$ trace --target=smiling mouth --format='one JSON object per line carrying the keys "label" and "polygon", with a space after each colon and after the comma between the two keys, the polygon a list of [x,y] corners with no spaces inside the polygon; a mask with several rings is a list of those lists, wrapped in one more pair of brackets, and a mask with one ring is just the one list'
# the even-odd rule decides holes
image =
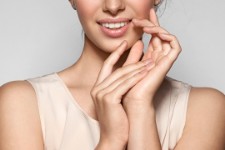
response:
{"label": "smiling mouth", "polygon": [[123,19],[119,20],[102,20],[97,23],[103,27],[107,28],[108,29],[118,29],[122,28],[131,22],[131,20],[126,19]]}
{"label": "smiling mouth", "polygon": [[106,28],[111,29],[118,29],[123,27],[127,25],[129,22],[119,22],[117,23],[100,23],[100,25]]}
{"label": "smiling mouth", "polygon": [[126,33],[129,27],[132,20],[127,18],[119,18],[115,19],[107,18],[105,19],[100,20],[97,22],[100,26],[100,29],[104,35],[108,36],[106,37],[114,38],[118,38],[123,37]]}

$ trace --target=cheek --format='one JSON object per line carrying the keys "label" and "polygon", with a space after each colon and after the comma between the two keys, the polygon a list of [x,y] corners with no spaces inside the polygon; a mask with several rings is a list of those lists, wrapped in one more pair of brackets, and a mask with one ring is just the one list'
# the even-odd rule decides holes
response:
{"label": "cheek", "polygon": [[89,13],[90,15],[91,11],[90,9],[86,9],[88,8],[81,4],[77,6],[77,10],[78,16],[80,20],[81,23],[83,23],[85,18],[88,16]]}
{"label": "cheek", "polygon": [[[76,0],[76,6],[79,19],[81,23],[84,28],[86,27],[87,22],[93,19],[93,13],[94,15],[97,10],[99,6],[99,2],[98,4],[95,0]],[[87,5],[88,4],[92,7],[87,7]]]}
{"label": "cheek", "polygon": [[148,19],[149,17],[149,12],[152,7],[154,7],[154,1],[152,0],[130,0],[130,4],[131,6],[135,12],[137,18],[140,19]]}

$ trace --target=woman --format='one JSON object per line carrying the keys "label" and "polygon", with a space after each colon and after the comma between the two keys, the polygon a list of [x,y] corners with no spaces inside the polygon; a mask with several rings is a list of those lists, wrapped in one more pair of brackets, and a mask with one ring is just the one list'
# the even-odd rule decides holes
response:
{"label": "woman", "polygon": [[[181,150],[189,149],[204,150],[210,149],[225,150],[225,96],[215,89],[203,88],[197,88],[169,78],[165,76],[180,53],[181,48],[177,39],[159,25],[154,8],[162,2],[158,0],[71,0],[72,7],[76,9],[85,34],[85,40],[82,54],[78,61],[73,65],[60,72],[25,81],[16,81],[3,85],[0,90],[0,150],[41,150],[46,149],[53,150],[58,149],[63,150],[78,149],[115,150],[126,149],[130,150],[159,149],[166,150],[170,149]],[[143,54],[143,44],[141,40],[143,32],[152,36],[147,51]]]}

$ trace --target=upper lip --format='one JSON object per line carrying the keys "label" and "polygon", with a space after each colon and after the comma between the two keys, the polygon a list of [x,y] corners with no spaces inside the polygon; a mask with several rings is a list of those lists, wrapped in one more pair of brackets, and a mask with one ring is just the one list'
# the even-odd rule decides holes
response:
{"label": "upper lip", "polygon": [[103,18],[105,19],[101,19],[97,21],[97,22],[101,24],[106,23],[116,23],[125,22],[129,22],[132,20],[128,18]]}

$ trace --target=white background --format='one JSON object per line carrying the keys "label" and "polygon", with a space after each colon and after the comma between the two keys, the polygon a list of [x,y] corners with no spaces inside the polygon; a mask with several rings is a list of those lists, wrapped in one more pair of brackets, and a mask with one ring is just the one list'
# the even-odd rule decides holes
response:
{"label": "white background", "polygon": [[[13,80],[21,80],[59,71],[68,66],[72,65],[80,55],[82,49],[83,37],[81,28],[75,11],[71,7],[68,0],[0,0],[0,85]],[[161,25],[173,34],[177,36],[183,48],[182,53],[168,75],[174,78],[186,82],[194,86],[207,86],[216,88],[225,93],[225,29],[225,0],[168,0],[165,12],[160,18]]]}

